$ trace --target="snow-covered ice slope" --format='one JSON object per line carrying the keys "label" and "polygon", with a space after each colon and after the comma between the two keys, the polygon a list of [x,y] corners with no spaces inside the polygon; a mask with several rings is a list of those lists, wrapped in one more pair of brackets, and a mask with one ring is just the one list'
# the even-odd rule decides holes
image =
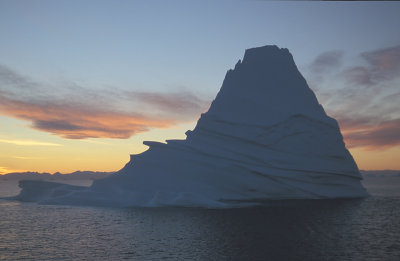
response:
{"label": "snow-covered ice slope", "polygon": [[265,46],[246,50],[243,60],[237,63],[234,70],[228,71],[220,91],[207,112],[201,116],[194,130],[188,131],[186,140],[168,140],[167,143],[143,142],[150,148],[141,154],[133,155],[125,167],[118,172],[104,179],[95,181],[91,187],[84,189],[66,185],[56,185],[49,183],[21,182],[22,192],[17,198],[21,200],[61,204],[132,206],[177,206],[232,207],[245,206],[271,199],[316,199],[365,197],[367,193],[360,183],[361,177],[352,156],[346,148],[336,120],[327,116],[322,107],[298,70],[289,51],[275,46]]}

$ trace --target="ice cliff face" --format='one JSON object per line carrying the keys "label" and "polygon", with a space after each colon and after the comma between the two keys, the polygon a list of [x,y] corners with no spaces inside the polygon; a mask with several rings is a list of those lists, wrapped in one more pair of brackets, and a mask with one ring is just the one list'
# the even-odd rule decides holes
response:
{"label": "ice cliff face", "polygon": [[34,190],[39,185],[28,182],[21,184],[23,190],[19,196],[19,200],[33,200],[30,194],[34,193],[34,201],[46,203],[93,205],[138,206],[178,206],[233,207],[255,204],[268,199],[313,199],[365,197],[367,193],[360,183],[361,177],[353,158],[345,147],[337,122],[326,114],[297,68],[289,51],[275,46],[266,46],[246,50],[243,60],[238,62],[233,70],[228,71],[220,91],[207,112],[202,115],[193,131],[188,131],[186,140],[170,140],[166,143],[144,142],[150,148],[141,154],[132,156],[131,160],[123,169],[107,178],[96,181],[88,190],[66,185],[40,184],[41,192]]}

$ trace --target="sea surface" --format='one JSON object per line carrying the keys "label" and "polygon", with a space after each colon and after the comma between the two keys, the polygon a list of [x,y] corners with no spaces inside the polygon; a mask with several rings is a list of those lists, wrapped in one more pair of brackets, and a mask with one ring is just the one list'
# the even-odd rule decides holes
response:
{"label": "sea surface", "polygon": [[[264,206],[240,209],[153,208],[115,208],[51,206],[0,200],[0,260],[391,260],[400,261],[400,177],[369,177],[364,179],[363,184],[372,196],[364,199],[342,200],[309,200],[277,201]],[[17,181],[0,181],[0,197],[18,194]],[[91,182],[78,181],[73,184],[87,185]]]}

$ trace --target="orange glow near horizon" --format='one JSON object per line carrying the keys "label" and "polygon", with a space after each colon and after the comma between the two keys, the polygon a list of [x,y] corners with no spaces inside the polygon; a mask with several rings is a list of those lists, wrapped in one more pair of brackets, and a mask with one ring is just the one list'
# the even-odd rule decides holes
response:
{"label": "orange glow near horizon", "polygon": [[[113,149],[96,151],[95,146],[90,146],[79,149],[79,155],[74,155],[78,150],[67,150],[60,156],[56,155],[50,156],[51,152],[47,153],[43,151],[37,153],[43,153],[43,157],[28,157],[8,156],[10,157],[1,156],[0,175],[15,172],[19,172],[32,171],[53,173],[57,172],[66,173],[70,173],[79,170],[84,171],[88,170],[93,171],[101,171],[105,172],[116,171],[122,168],[129,160],[129,154],[136,154],[146,150],[146,146],[130,141],[129,144],[132,146],[112,145]],[[360,170],[396,170],[400,169],[400,147],[392,148],[380,151],[374,151],[357,148],[349,149],[355,160]]]}
{"label": "orange glow near horizon", "polygon": [[[129,160],[130,154],[137,154],[147,150],[147,146],[143,145],[143,141],[147,140],[163,142],[167,139],[184,139],[186,130],[194,127],[195,122],[178,125],[167,129],[152,129],[148,132],[140,133],[128,139],[65,139],[57,136],[42,132],[38,132],[26,127],[24,122],[19,120],[2,118],[2,121],[7,123],[0,134],[0,175],[13,172],[22,172],[26,171],[56,173],[54,172],[69,173],[79,170],[84,171],[101,171],[105,172],[116,171],[122,168]],[[9,135],[5,137],[3,133],[18,133],[18,137]],[[29,140],[20,138],[21,136],[30,138]]]}
{"label": "orange glow near horizon", "polygon": [[381,150],[369,150],[362,148],[357,148],[349,149],[355,160],[360,170],[400,170],[400,146],[390,148]]}
{"label": "orange glow near horizon", "polygon": [[[135,154],[143,152],[148,148],[138,140],[131,139],[128,140],[105,144],[80,141],[81,145],[70,144],[74,146],[65,145],[60,148],[55,149],[33,147],[29,148],[13,148],[13,154],[5,155],[2,146],[0,158],[0,174],[4,174],[12,172],[18,172],[31,171],[55,173],[55,172],[70,173],[79,170],[84,171],[88,170],[93,171],[102,171],[106,172],[120,170],[129,160],[129,154]],[[366,170],[400,169],[400,146],[379,151],[377,150],[366,150],[362,148],[355,148],[349,149],[357,164],[359,169]],[[10,146],[19,147],[14,145],[6,145],[7,150]],[[158,140],[155,135],[152,140]],[[37,155],[36,157],[28,155]],[[20,153],[24,150],[24,154]],[[158,139],[160,141],[164,140]]]}
{"label": "orange glow near horizon", "polygon": [[[0,137],[0,174],[29,171],[43,172],[56,173],[54,172],[69,173],[79,170],[84,171],[102,171],[107,172],[120,170],[129,160],[129,155],[141,153],[147,149],[147,147],[141,143],[146,140],[163,142],[168,139],[184,139],[186,130],[194,128],[196,122],[187,123],[164,129],[152,129],[148,132],[140,133],[128,139],[65,139],[58,136],[36,131],[26,127],[26,122],[7,118],[2,118],[2,121],[8,123],[2,126]],[[365,147],[348,147],[356,162],[359,168],[363,170],[396,169],[400,169],[400,146],[378,148]],[[347,140],[345,135],[345,143],[352,142]],[[29,139],[25,138],[20,137],[29,137]],[[8,133],[6,137],[4,133]]]}

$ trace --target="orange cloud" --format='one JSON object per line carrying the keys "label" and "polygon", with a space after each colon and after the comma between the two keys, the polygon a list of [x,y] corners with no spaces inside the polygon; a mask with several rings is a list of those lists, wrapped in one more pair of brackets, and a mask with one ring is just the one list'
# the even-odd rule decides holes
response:
{"label": "orange cloud", "polygon": [[38,130],[49,132],[64,138],[72,139],[95,138],[112,138],[125,139],[130,137],[135,134],[146,131],[150,128],[165,128],[177,123],[171,119],[160,119],[148,117],[138,114],[113,111],[108,111],[90,108],[78,107],[66,104],[54,104],[49,102],[42,104],[37,104],[24,101],[15,101],[2,97],[0,100],[0,113],[9,116],[33,122],[31,127]]}
{"label": "orange cloud", "polygon": [[152,128],[167,128],[179,123],[193,120],[206,109],[209,103],[188,92],[170,93],[156,93],[121,90],[116,88],[101,90],[88,89],[70,83],[64,86],[50,86],[36,82],[0,64],[0,114],[32,122],[31,127],[37,130],[51,133],[69,139],[102,138],[109,138],[126,139],[138,133],[146,131]]}
{"label": "orange cloud", "polygon": [[352,148],[358,147],[362,147],[369,150],[373,150],[377,149],[388,148],[400,145],[400,119],[392,120],[387,121],[378,123],[373,123],[367,120],[354,120],[344,119],[340,121],[341,130],[345,140],[347,147]]}

